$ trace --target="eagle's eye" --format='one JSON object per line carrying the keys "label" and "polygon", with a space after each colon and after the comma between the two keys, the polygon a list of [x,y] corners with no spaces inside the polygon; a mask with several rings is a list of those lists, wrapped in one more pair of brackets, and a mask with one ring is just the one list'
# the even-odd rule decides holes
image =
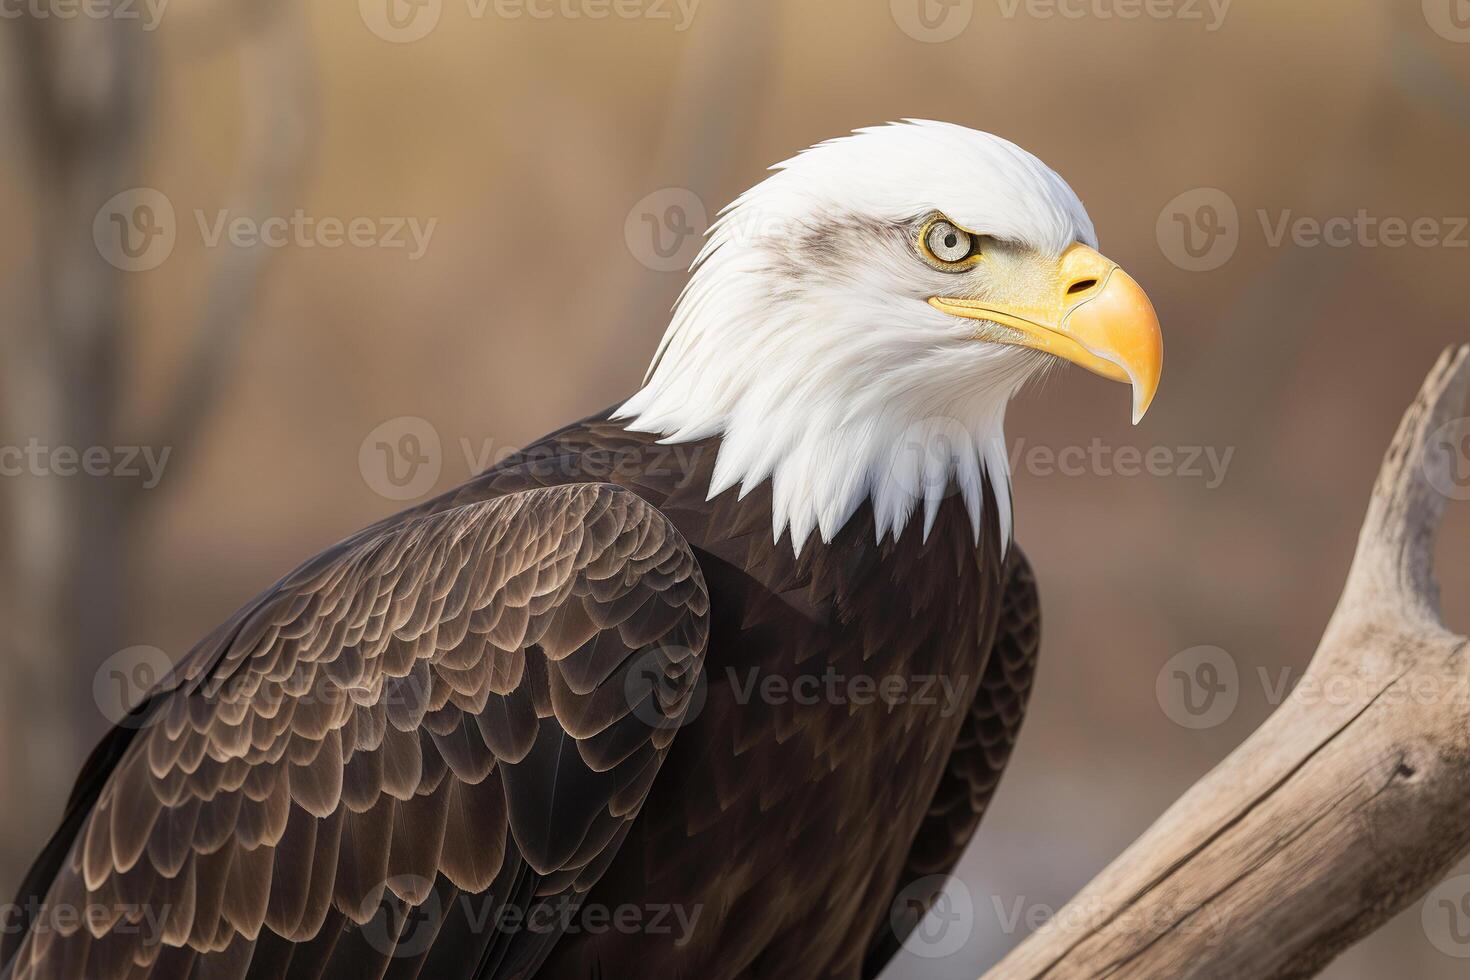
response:
{"label": "eagle's eye", "polygon": [[978,237],[958,227],[945,218],[936,217],[926,225],[920,236],[920,251],[924,258],[943,271],[956,271],[973,265],[980,257]]}

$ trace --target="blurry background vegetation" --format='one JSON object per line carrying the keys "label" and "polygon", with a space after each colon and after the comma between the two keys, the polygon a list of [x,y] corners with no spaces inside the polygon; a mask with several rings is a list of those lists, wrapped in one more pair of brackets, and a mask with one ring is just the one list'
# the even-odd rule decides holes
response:
{"label": "blurry background vegetation", "polygon": [[[0,371],[0,446],[148,447],[171,452],[156,488],[125,476],[17,475],[0,481],[0,892],[7,894],[55,821],[77,765],[106,726],[107,665],[152,663],[137,647],[176,657],[250,596],[309,554],[396,508],[359,459],[365,438],[387,419],[425,418],[443,442],[436,488],[446,489],[506,450],[627,395],[637,384],[682,282],[635,243],[639,202],[668,187],[688,190],[711,213],[793,150],[859,126],[916,115],[993,130],[1030,148],[1066,176],[1089,206],[1104,247],[1150,289],[1165,326],[1169,364],[1146,424],[1131,429],[1121,390],[1075,372],[1018,402],[1008,429],[1021,445],[1234,450],[1224,479],[1017,472],[1017,531],[1042,580],[1046,636],[1040,682],[1019,751],[961,875],[975,897],[976,931],[959,956],[897,963],[890,977],[972,977],[1063,901],[1268,714],[1279,681],[1304,665],[1337,597],[1379,455],[1424,372],[1445,343],[1470,339],[1465,308],[1470,249],[1272,244],[1259,216],[1450,218],[1470,214],[1470,46],[1445,27],[1467,23],[1461,0],[1390,0],[1236,0],[1223,15],[1107,17],[1110,0],[1072,0],[1076,18],[1005,0],[925,0],[931,20],[969,18],[951,40],[924,42],[911,0],[645,0],[645,16],[592,18],[600,0],[556,0],[547,18],[462,0],[393,0],[399,21],[386,21],[384,3],[184,0],[66,18],[73,0],[0,0],[6,81],[0,105]],[[379,247],[211,248],[194,214],[436,221],[426,253]],[[1196,731],[1171,722],[1155,690],[1159,671],[1175,653],[1203,645],[1223,648],[1239,667],[1239,706],[1220,725]],[[1168,202],[1196,188],[1221,188],[1239,208],[1239,250],[1219,268],[1193,273],[1174,265],[1156,227]],[[105,262],[92,234],[99,207],[140,186],[164,195],[176,213],[175,248],[157,267],[130,273]],[[1331,978],[1459,977],[1464,964],[1430,944],[1415,907],[1331,968]],[[1470,628],[1470,504],[1451,508],[1440,567],[1450,624]],[[437,26],[411,42],[401,25],[433,14]]]}

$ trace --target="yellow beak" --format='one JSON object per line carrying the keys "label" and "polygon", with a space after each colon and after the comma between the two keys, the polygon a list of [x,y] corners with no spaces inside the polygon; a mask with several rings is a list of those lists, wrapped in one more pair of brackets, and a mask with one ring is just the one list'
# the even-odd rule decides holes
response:
{"label": "yellow beak", "polygon": [[940,311],[960,317],[997,323],[1018,332],[1016,339],[1000,341],[1045,351],[1112,380],[1130,382],[1133,390],[1133,423],[1138,424],[1154,398],[1161,375],[1163,354],[1160,324],[1150,300],[1136,281],[1113,262],[1083,244],[1074,244],[1058,259],[1051,282],[1037,295],[1014,302],[935,297],[928,302]]}

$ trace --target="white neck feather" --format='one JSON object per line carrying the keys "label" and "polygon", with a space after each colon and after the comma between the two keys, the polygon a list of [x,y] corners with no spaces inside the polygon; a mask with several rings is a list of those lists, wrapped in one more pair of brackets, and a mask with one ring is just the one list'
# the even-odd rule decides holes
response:
{"label": "white neck feather", "polygon": [[[871,499],[878,538],[899,536],[922,506],[926,539],[945,495],[958,489],[978,540],[986,476],[990,479],[1003,543],[1011,534],[1010,476],[1003,429],[1006,404],[1036,368],[1037,358],[1015,348],[935,347],[894,358],[892,335],[881,328],[901,312],[851,292],[838,301],[822,302],[822,290],[779,290],[746,247],[730,242],[705,258],[680,302],[645,386],[614,413],[634,430],[661,434],[666,444],[722,436],[709,498],[739,484],[741,497],[767,479],[771,480],[774,538],[787,529],[798,554],[813,529],[829,542],[865,500]],[[911,323],[892,325],[911,333]]]}

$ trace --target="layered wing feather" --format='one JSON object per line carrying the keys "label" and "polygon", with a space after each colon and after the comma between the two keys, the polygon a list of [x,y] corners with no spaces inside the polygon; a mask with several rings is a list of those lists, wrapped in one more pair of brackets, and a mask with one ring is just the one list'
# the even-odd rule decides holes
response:
{"label": "layered wing feather", "polygon": [[511,977],[532,972],[556,940],[556,929],[486,928],[487,916],[555,899],[574,903],[598,880],[637,815],[693,691],[708,633],[708,596],[695,558],[672,524],[639,497],[610,485],[584,484],[514,494],[417,517],[369,531],[287,578],[217,641],[184,663],[171,690],[158,694],[89,808],[84,812],[9,967],[14,980],[212,977]]}

